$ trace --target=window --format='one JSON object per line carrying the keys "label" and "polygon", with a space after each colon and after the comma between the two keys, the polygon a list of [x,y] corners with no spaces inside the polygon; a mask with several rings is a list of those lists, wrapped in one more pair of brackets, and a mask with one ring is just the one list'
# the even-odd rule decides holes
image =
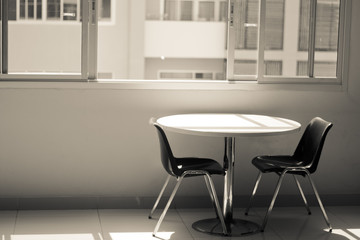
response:
{"label": "window", "polygon": [[349,36],[350,0],[148,0],[144,1],[112,0],[1,0],[2,19],[1,38],[1,79],[18,79],[27,78],[85,80],[90,78],[121,79],[173,79],[251,81],[263,83],[284,82],[329,83],[340,84],[342,78],[344,57],[347,53],[346,43]]}
{"label": "window", "polygon": [[[335,76],[336,74],[336,62],[316,62],[315,60],[314,65],[314,75],[317,76],[322,77]],[[297,76],[307,76],[308,72],[308,65],[307,61],[299,61],[297,64]]]}
{"label": "window", "polygon": [[104,20],[110,20],[111,18],[111,0],[101,0],[103,1],[99,1],[99,19]]}
{"label": "window", "polygon": [[60,19],[60,0],[47,0],[47,19]]}
{"label": "window", "polygon": [[227,9],[227,1],[221,0],[214,0],[210,1],[200,0],[146,0],[146,20],[158,20],[181,21],[226,21]]}
{"label": "window", "polygon": [[[26,20],[35,19],[42,19],[42,1],[40,0],[20,0],[20,19],[28,19]],[[16,1],[10,1],[13,2],[15,11],[14,11],[16,14]]]}
{"label": "window", "polygon": [[214,21],[214,11],[215,7],[214,2],[208,1],[203,1],[199,2],[199,12],[198,19],[201,21]]}
{"label": "window", "polygon": [[[91,30],[82,22],[78,21],[78,14],[80,6],[80,0],[21,0],[17,1],[7,0],[2,0],[2,18],[1,51],[2,55],[0,67],[1,69],[1,79],[36,79],[40,80],[44,79],[49,80],[53,79],[62,80],[78,80],[83,79],[88,76],[88,64],[87,57],[94,50],[88,49],[89,43],[88,34]],[[72,25],[57,24],[58,20],[72,20]],[[88,9],[88,4],[82,5]],[[87,13],[85,17],[87,20],[89,16]]]}
{"label": "window", "polygon": [[231,17],[232,21],[229,26],[227,74],[229,79],[238,80],[247,80],[251,79],[263,82],[279,81],[284,82],[310,82],[316,77],[317,81],[337,83],[341,82],[341,67],[343,60],[344,49],[345,13],[347,0],[292,0],[290,4],[284,0],[231,0]]}
{"label": "window", "polygon": [[76,21],[77,19],[77,0],[64,0],[63,9],[63,20],[69,20]]}
{"label": "window", "polygon": [[[257,62],[254,60],[235,60],[235,68],[234,70],[235,74],[240,75],[256,75],[257,69]],[[281,76],[282,74],[282,62],[280,61],[266,61],[265,64],[265,75],[272,76]]]}
{"label": "window", "polygon": [[181,20],[186,21],[191,21],[192,19],[193,6],[193,2],[191,1],[182,1],[181,4]]}

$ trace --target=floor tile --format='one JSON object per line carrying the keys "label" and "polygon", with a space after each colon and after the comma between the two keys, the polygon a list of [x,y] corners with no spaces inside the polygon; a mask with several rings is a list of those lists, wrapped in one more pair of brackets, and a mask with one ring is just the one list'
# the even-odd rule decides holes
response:
{"label": "floor tile", "polygon": [[59,210],[49,211],[46,210],[42,211],[19,211],[16,222],[15,231],[10,240],[59,240],[57,239],[66,240],[102,240],[101,229],[97,210]]}
{"label": "floor tile", "polygon": [[[267,226],[266,224],[265,232],[270,229],[275,233],[282,239],[290,240],[307,239],[322,239],[326,240],[335,239],[345,239],[337,234],[330,233],[327,225],[321,211],[319,207],[314,206],[310,208],[312,213],[311,215],[308,215],[306,209],[300,207],[294,208],[288,207],[274,208],[271,214],[268,219]],[[331,223],[333,227],[341,223],[338,218],[328,211],[327,210],[327,214]],[[258,214],[265,217],[266,209],[257,209]]]}
{"label": "floor tile", "polygon": [[[152,234],[157,222],[162,209],[156,212],[155,213],[152,219],[148,219],[149,210],[137,209],[139,210],[99,210],[100,219],[103,232],[104,240],[136,240],[144,240],[148,239],[153,240]],[[176,210],[169,210],[166,215],[161,225],[157,235],[163,239],[182,240],[192,239],[190,234]]]}
{"label": "floor tile", "polygon": [[[266,234],[263,234],[259,232],[253,234],[238,236],[230,236],[226,237],[217,235],[212,235],[200,232],[192,228],[193,223],[199,220],[205,219],[212,218],[216,217],[215,213],[213,209],[180,209],[178,211],[183,220],[185,224],[189,230],[193,238],[199,240],[209,239],[214,240],[218,239],[227,240],[240,239],[244,240],[263,239],[280,239],[274,233],[270,232]],[[261,220],[258,215],[254,212],[250,213],[249,216],[245,216],[243,210],[234,209],[234,218],[237,219],[247,220],[259,224]]]}
{"label": "floor tile", "polygon": [[14,233],[15,227],[16,218],[17,214],[17,211],[1,211],[0,214],[0,239],[10,239],[10,236]]}
{"label": "floor tile", "polygon": [[[131,209],[127,210],[113,209],[104,210],[86,210],[22,211],[0,211],[0,240],[156,240],[152,234],[162,209],[155,212],[153,219],[148,219],[149,209]],[[313,240],[360,240],[360,206],[340,207],[325,207],[333,229],[331,233],[329,232],[321,211],[318,206],[312,206],[312,215],[308,215],[304,207],[275,207],[269,218],[265,231],[250,235],[225,237],[206,234],[196,231],[191,227],[194,222],[203,219],[212,218],[216,216],[213,209],[171,209],[165,217],[158,235],[161,239],[172,240],[278,240]],[[266,212],[266,208],[252,208],[248,216],[244,216],[244,209],[234,209],[234,218],[247,220],[261,224]]]}
{"label": "floor tile", "polygon": [[333,232],[339,235],[343,235],[348,237],[348,239],[360,239],[360,206],[341,206],[339,207],[328,207],[328,211],[335,216],[338,221],[336,223],[332,223],[333,227]]}

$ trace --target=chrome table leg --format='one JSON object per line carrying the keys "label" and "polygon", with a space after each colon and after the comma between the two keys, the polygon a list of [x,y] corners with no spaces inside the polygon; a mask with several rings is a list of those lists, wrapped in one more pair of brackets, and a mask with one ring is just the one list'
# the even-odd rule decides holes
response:
{"label": "chrome table leg", "polygon": [[[226,171],[224,182],[224,191],[223,208],[223,212],[225,223],[227,227],[229,235],[233,236],[237,236],[248,235],[256,233],[260,231],[260,226],[256,223],[247,220],[239,219],[235,219],[233,216],[233,203],[234,181],[235,147],[235,137],[225,137],[225,146],[224,167]],[[210,234],[217,235],[223,235],[223,229],[220,220],[216,218],[200,220],[196,222],[191,226],[198,231]]]}

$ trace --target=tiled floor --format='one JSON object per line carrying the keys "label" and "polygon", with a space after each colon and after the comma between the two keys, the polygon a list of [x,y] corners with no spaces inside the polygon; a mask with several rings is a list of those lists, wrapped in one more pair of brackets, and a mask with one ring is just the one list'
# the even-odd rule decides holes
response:
{"label": "tiled floor", "polygon": [[[160,211],[156,212],[153,219],[148,219],[148,210],[103,210],[98,210],[20,211],[0,211],[0,240],[121,240],[138,240],[157,239],[152,237],[152,232],[156,224]],[[169,210],[159,231],[159,236],[165,239],[190,240],[221,239],[252,239],[276,240],[281,239],[289,240],[308,239],[333,240],[360,239],[360,206],[354,207],[326,207],[333,229],[332,234],[327,231],[325,222],[318,207],[312,207],[312,215],[307,215],[305,208],[285,208],[275,207],[269,219],[267,227],[264,233],[259,233],[248,236],[236,237],[221,237],[204,234],[193,230],[191,226],[194,221],[213,217],[214,213],[212,209],[187,209]],[[241,208],[234,211],[235,218],[245,218],[260,224],[266,210],[258,208],[252,211],[246,218]]]}

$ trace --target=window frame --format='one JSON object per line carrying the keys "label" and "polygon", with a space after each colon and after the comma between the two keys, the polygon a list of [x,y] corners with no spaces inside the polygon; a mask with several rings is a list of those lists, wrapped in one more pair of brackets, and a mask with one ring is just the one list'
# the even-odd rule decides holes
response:
{"label": "window frame", "polygon": [[[266,0],[259,0],[260,4],[258,37],[261,44],[258,45],[258,76],[248,75],[234,75],[234,63],[235,51],[231,51],[233,45],[235,47],[235,40],[234,29],[231,28],[234,19],[233,4],[235,0],[227,0],[228,4],[228,19],[227,23],[228,29],[227,34],[227,47],[226,56],[227,60],[226,77],[223,83],[239,83],[245,80],[260,84],[277,83],[279,84],[284,83],[328,84],[341,85],[346,86],[349,51],[348,47],[350,39],[351,5],[351,0],[340,0],[339,25],[339,34],[337,56],[337,74],[335,78],[315,77],[300,77],[294,76],[290,77],[268,76],[264,75],[265,65],[264,57],[265,45],[265,18]],[[14,81],[18,80],[23,81],[61,81],[65,82],[82,81],[92,81],[97,79],[97,55],[98,15],[99,0],[81,0],[83,17],[82,15],[81,68],[81,74],[62,74],[58,73],[50,74],[11,74],[3,73],[4,60],[3,55],[7,54],[3,44],[7,42],[2,41],[0,64],[0,81]],[[7,21],[2,21],[1,32],[1,38],[3,38],[3,31],[7,32]],[[111,15],[111,19],[115,18],[113,11],[114,4],[112,4]],[[3,15],[6,9],[2,7]],[[4,3],[10,0],[3,0]],[[47,17],[43,14],[42,18]],[[317,3],[317,0],[312,1]]]}
{"label": "window frame", "polygon": [[[279,76],[269,76],[264,74],[265,68],[265,63],[264,59],[265,51],[265,32],[266,0],[260,0],[258,38],[258,50],[257,71],[257,75],[234,75],[235,53],[235,30],[233,21],[234,17],[234,8],[235,0],[229,0],[228,9],[228,14],[229,16],[227,25],[227,73],[226,71],[227,80],[231,82],[248,80],[255,81],[260,84],[275,83],[295,83],[318,84],[345,84],[345,79],[347,79],[347,69],[346,69],[349,53],[349,49],[345,46],[349,45],[351,14],[351,0],[340,0],[338,40],[336,77],[317,77],[313,75],[314,71],[315,39],[315,27],[316,21],[312,21],[313,23],[310,30],[311,37],[309,39],[309,50],[308,65],[309,77],[297,76],[285,77]],[[316,18],[316,8],[317,0],[312,0],[311,16],[312,20]]]}
{"label": "window frame", "polygon": [[[81,34],[81,72],[78,74],[72,74],[56,72],[56,73],[14,73],[8,73],[8,30],[7,7],[3,7],[7,5],[9,0],[2,0],[2,20],[0,35],[2,42],[0,50],[1,57],[0,60],[0,81],[62,81],[67,82],[86,81],[95,79],[97,74],[97,34],[98,26],[97,0],[82,0],[82,9]],[[59,21],[63,22],[62,17],[61,13]],[[43,15],[43,19],[48,17]],[[19,19],[19,21],[24,21],[24,19]],[[64,10],[62,6],[60,10]],[[33,22],[37,20],[29,20]],[[19,9],[20,5],[16,7]]]}

